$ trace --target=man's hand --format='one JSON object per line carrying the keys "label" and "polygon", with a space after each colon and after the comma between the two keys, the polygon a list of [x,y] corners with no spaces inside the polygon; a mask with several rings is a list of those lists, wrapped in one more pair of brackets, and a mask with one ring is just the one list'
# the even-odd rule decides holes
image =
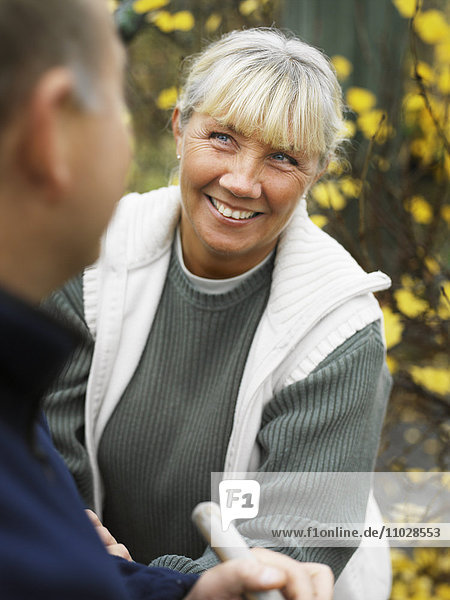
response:
{"label": "man's hand", "polygon": [[107,551],[112,555],[118,556],[132,562],[131,556],[128,550],[123,544],[119,544],[106,527],[104,527],[98,517],[93,511],[86,509],[86,513],[96,530]]}
{"label": "man's hand", "polygon": [[[280,589],[287,600],[332,600],[334,578],[331,570],[328,566],[317,563],[302,563],[294,560],[282,554],[264,549],[256,548],[251,551],[257,560],[232,560],[217,566],[205,572],[194,586],[185,600],[239,600],[246,592],[258,592],[275,588]],[[126,547],[122,544],[118,544],[107,528],[103,526],[96,514],[90,510],[85,510],[88,516],[109,553],[133,561]]]}
{"label": "man's hand", "polygon": [[279,553],[263,549],[254,549],[253,552],[258,561],[246,560],[232,560],[211,569],[202,575],[185,600],[238,600],[247,592],[257,592],[277,588],[281,591],[287,600],[331,600],[333,595],[333,586],[334,580],[332,572],[328,566],[316,563],[301,563]]}

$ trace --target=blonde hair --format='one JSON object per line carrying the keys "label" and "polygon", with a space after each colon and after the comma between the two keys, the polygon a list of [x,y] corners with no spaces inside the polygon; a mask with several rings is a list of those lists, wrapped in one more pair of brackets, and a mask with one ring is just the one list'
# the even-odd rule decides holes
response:
{"label": "blonde hair", "polygon": [[200,54],[193,57],[188,64],[188,75],[177,105],[180,111],[181,127],[187,123],[194,110],[211,115],[224,125],[231,125],[244,136],[255,136],[279,150],[303,151],[308,156],[318,155],[322,165],[334,155],[340,140],[339,134],[343,127],[343,111],[342,92],[333,68],[323,53],[297,38],[288,36],[275,28],[255,28],[247,30],[232,31],[211,44]]}

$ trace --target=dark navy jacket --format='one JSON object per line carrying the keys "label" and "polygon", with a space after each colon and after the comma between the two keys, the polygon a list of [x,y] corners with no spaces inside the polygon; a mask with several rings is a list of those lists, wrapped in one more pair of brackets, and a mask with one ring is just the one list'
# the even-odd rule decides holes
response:
{"label": "dark navy jacket", "polygon": [[76,343],[75,336],[38,310],[0,290],[0,599],[5,600],[71,600],[178,599],[185,595],[196,580],[196,576],[182,574],[162,568],[149,568],[108,555],[86,515],[72,478],[53,446],[40,410],[40,397],[55,374],[71,353]]}

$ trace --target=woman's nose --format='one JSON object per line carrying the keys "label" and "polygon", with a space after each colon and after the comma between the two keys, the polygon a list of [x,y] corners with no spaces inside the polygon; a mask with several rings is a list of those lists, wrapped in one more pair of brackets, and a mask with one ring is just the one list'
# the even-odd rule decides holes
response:
{"label": "woman's nose", "polygon": [[261,184],[259,174],[259,170],[256,165],[238,163],[233,165],[221,176],[219,181],[220,185],[233,195],[239,197],[256,199],[261,196]]}

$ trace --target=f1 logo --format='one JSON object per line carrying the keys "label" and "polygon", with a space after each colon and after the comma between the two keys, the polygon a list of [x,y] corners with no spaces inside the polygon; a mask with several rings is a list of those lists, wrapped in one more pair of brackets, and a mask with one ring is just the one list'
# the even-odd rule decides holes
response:
{"label": "f1 logo", "polygon": [[223,531],[227,531],[231,522],[236,519],[248,519],[256,517],[259,511],[260,493],[260,485],[258,481],[254,480],[232,479],[234,480],[224,480],[219,483],[219,496],[221,512],[222,527]]}

